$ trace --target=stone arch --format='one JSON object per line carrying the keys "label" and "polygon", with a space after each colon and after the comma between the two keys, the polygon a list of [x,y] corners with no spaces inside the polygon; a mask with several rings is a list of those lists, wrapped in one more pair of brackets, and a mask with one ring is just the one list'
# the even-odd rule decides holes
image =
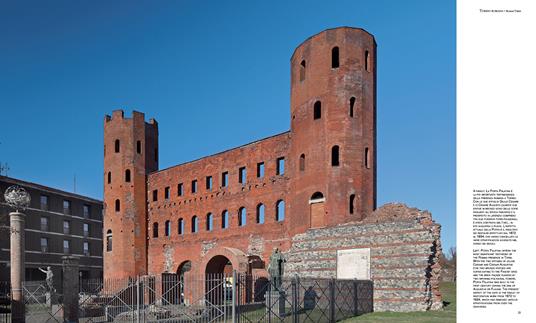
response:
{"label": "stone arch", "polygon": [[209,260],[205,268],[205,273],[206,275],[215,274],[224,274],[228,276],[232,275],[232,272],[233,268],[230,259],[225,256],[221,255],[216,255]]}
{"label": "stone arch", "polygon": [[184,276],[186,273],[191,271],[192,267],[192,262],[189,260],[185,260],[177,267],[177,271],[176,273],[180,276]]}
{"label": "stone arch", "polygon": [[183,260],[177,268],[176,275],[177,279],[182,283],[176,285],[178,298],[178,302],[183,305],[187,300],[189,304],[193,301],[194,296],[192,292],[192,286],[195,286],[195,276],[193,273],[192,261],[188,260]]}
{"label": "stone arch", "polygon": [[248,267],[248,258],[245,253],[238,249],[227,247],[215,247],[208,252],[203,258],[200,269],[200,274],[201,272],[205,273],[208,265],[212,258],[219,256],[223,256],[229,260],[231,264],[233,269],[240,273],[247,273],[249,268]]}

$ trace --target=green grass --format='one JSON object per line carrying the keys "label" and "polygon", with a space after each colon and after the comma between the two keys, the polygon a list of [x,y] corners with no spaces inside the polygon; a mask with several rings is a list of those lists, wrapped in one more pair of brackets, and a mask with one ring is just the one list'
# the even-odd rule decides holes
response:
{"label": "green grass", "polygon": [[366,314],[345,320],[340,322],[349,323],[389,322],[400,323],[432,323],[439,322],[443,323],[456,322],[456,287],[455,283],[444,282],[440,286],[443,296],[443,301],[449,304],[442,310],[438,311],[416,312],[401,313],[395,312],[378,312]]}

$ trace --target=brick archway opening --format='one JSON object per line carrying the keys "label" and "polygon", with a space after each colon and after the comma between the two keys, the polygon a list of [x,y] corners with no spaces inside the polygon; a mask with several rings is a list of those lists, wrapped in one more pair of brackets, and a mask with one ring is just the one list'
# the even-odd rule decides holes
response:
{"label": "brick archway opening", "polygon": [[205,283],[206,299],[211,303],[220,305],[225,303],[225,300],[230,300],[232,297],[232,286],[233,268],[232,262],[226,256],[220,255],[216,255],[211,258],[206,265],[205,270]]}
{"label": "brick archway opening", "polygon": [[187,275],[187,273],[191,271],[192,267],[192,265],[191,261],[188,260],[183,262],[178,266],[177,271],[177,275],[181,276],[179,277]]}
{"label": "brick archway opening", "polygon": [[206,275],[217,274],[224,274],[227,276],[232,275],[233,269],[233,267],[231,261],[226,257],[222,255],[218,255],[213,257],[208,261],[208,262],[205,269],[205,273]]}
{"label": "brick archway opening", "polygon": [[187,299],[190,300],[192,299],[192,292],[191,290],[195,284],[192,269],[192,262],[189,260],[186,261],[184,261],[177,267],[176,276],[179,281],[177,285],[178,292],[177,290],[178,299],[180,304],[184,304]]}

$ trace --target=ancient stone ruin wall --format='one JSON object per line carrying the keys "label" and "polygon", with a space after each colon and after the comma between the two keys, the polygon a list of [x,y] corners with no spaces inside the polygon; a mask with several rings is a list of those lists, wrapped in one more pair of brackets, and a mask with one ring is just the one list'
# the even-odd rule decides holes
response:
{"label": "ancient stone ruin wall", "polygon": [[374,283],[374,311],[419,311],[442,308],[442,301],[439,289],[439,279],[440,267],[438,261],[441,253],[440,236],[440,226],[433,221],[429,212],[407,207],[402,204],[387,204],[378,209],[362,222],[356,222],[328,228],[310,229],[306,233],[293,236],[291,249],[285,254],[287,261],[285,274],[290,276],[297,274],[302,277],[336,277],[337,265],[337,250],[360,248],[371,248],[371,278]]}

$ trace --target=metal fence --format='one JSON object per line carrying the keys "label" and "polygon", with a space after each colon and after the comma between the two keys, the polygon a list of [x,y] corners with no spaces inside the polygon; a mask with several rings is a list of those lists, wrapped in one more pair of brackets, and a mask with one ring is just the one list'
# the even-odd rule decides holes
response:
{"label": "metal fence", "polygon": [[[114,322],[195,322],[199,323],[218,322],[293,322],[333,322],[372,311],[373,286],[371,281],[310,278],[284,278],[278,286],[266,277],[240,274],[210,274],[197,276],[187,272],[185,275],[169,274],[123,279],[92,279],[79,281],[79,323]],[[63,322],[63,305],[62,295],[50,291],[45,281],[24,282],[24,291],[26,322]],[[12,316],[0,314],[0,322],[10,322]],[[7,284],[3,295],[9,300],[9,285]],[[9,302],[7,300],[5,309],[9,310]],[[0,282],[0,293],[3,286]]]}
{"label": "metal fence", "polygon": [[319,322],[334,322],[373,311],[373,288],[372,281],[366,280],[344,280],[313,278],[302,278],[296,277],[283,279],[279,286],[264,277],[257,277],[250,275],[237,275],[237,322]]}
{"label": "metal fence", "polygon": [[25,316],[26,322],[38,322],[63,323],[63,308],[62,295],[49,289],[46,281],[25,281],[23,284],[23,293],[25,308]]}
{"label": "metal fence", "polygon": [[227,276],[222,274],[206,275],[202,277],[196,277],[192,275],[180,276],[173,274],[163,274],[159,276],[145,276],[133,279],[80,280],[80,322],[200,322],[232,322],[231,304],[232,276]]}
{"label": "metal fence", "polygon": [[7,282],[0,282],[0,322],[2,323],[7,322],[11,322],[11,291],[10,284]]}

